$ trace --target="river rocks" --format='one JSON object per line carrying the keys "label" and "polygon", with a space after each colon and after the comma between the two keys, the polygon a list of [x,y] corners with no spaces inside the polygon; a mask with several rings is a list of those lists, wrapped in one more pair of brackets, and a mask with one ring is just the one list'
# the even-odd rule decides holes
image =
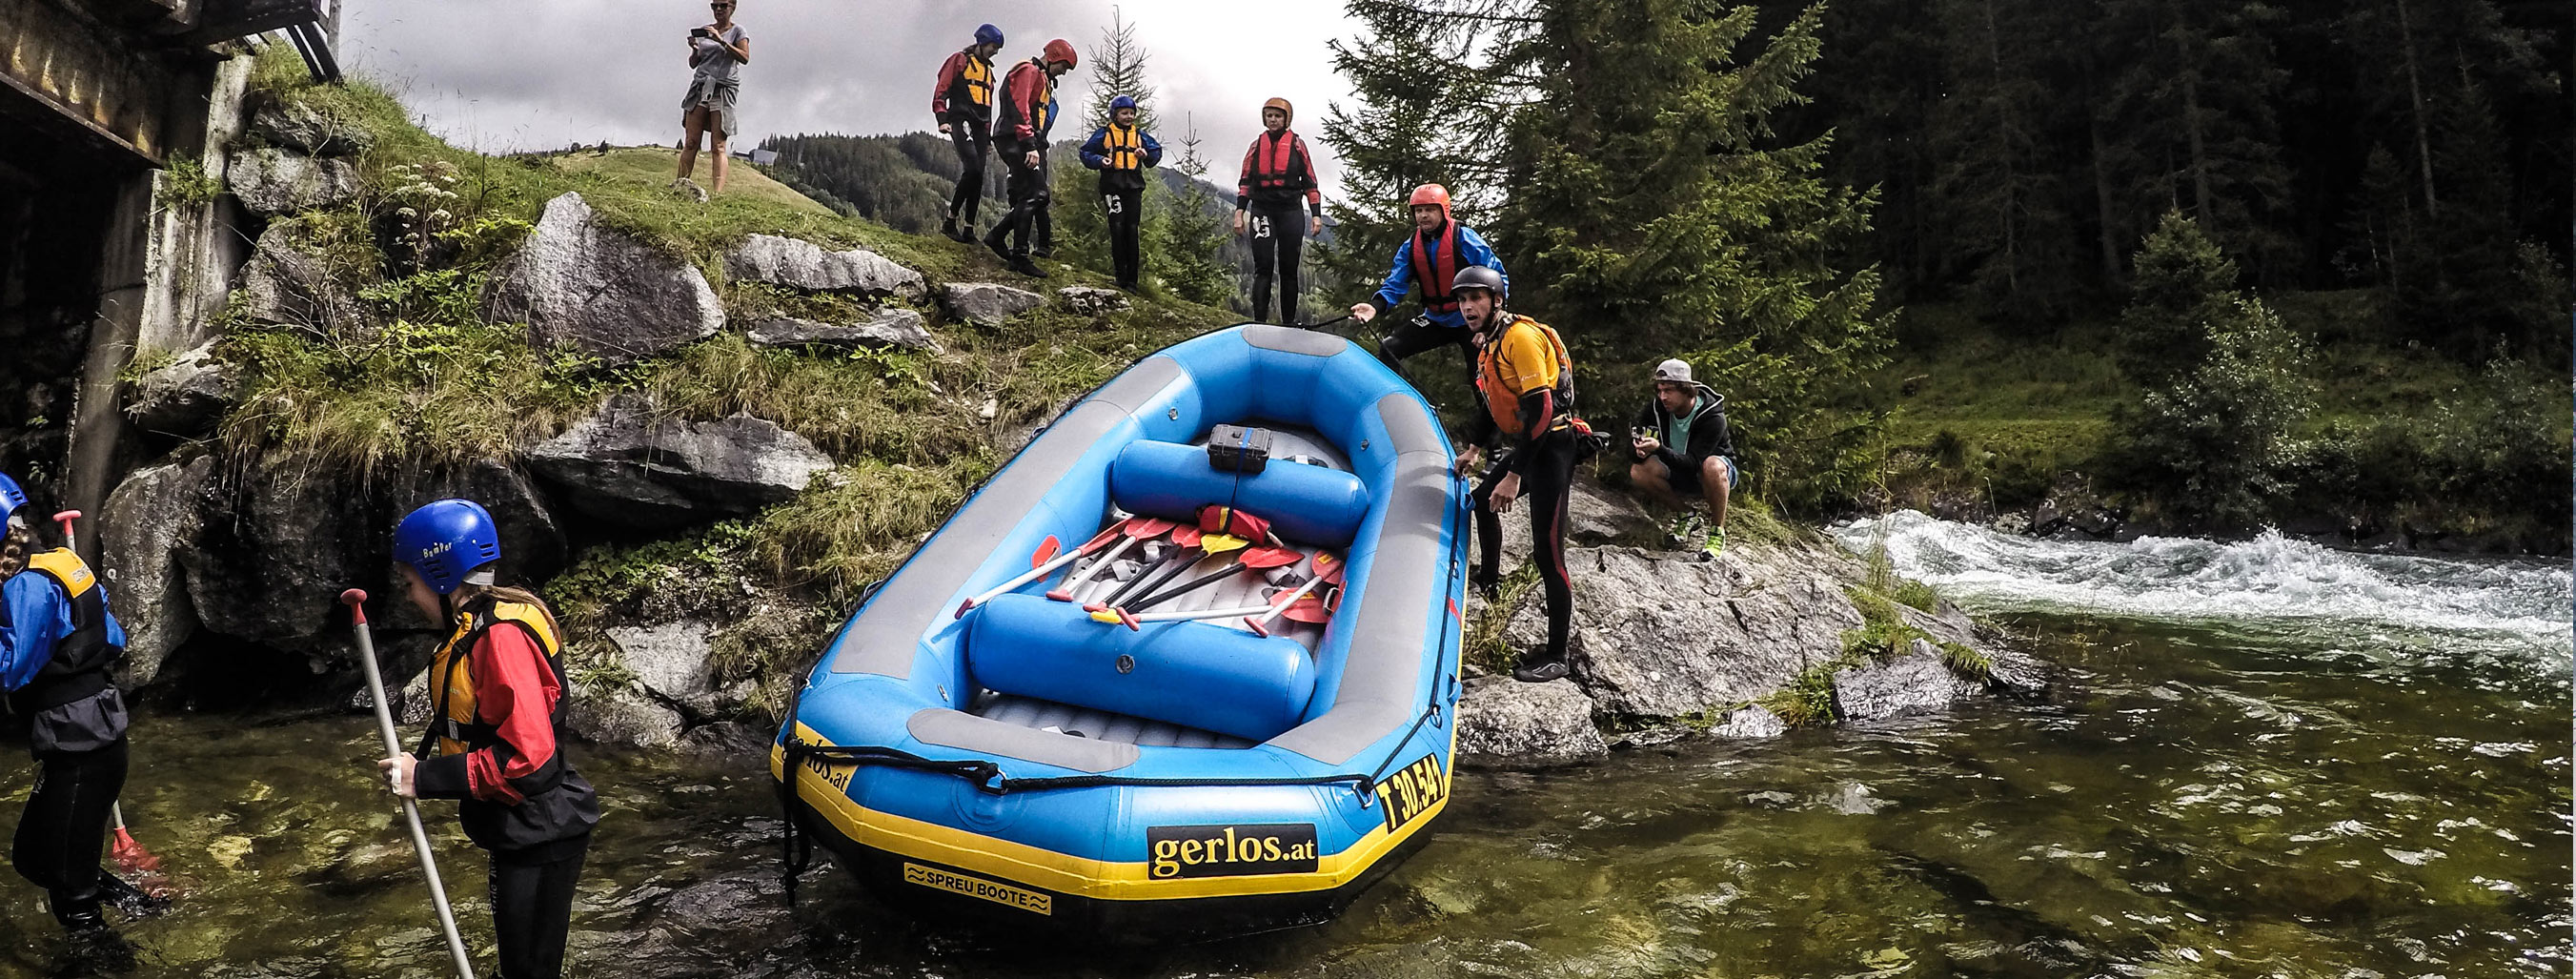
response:
{"label": "river rocks", "polygon": [[1869,663],[1837,671],[1832,676],[1835,715],[1846,720],[1870,720],[1944,709],[1983,690],[1980,683],[1962,678],[1944,663],[1938,650],[1922,639],[1914,639],[1908,651],[1884,663]]}
{"label": "river rocks", "polygon": [[674,747],[678,742],[684,725],[680,712],[629,686],[621,686],[605,692],[584,690],[574,697],[566,715],[567,726],[576,734],[592,742],[658,749]]}
{"label": "river rocks", "polygon": [[1777,737],[1789,730],[1786,722],[1767,708],[1756,705],[1729,712],[1708,731],[1712,737],[1737,740],[1757,740]]}
{"label": "river rocks", "polygon": [[88,527],[99,543],[100,573],[108,586],[114,610],[127,635],[126,653],[120,668],[120,680],[129,690],[153,682],[166,658],[196,631],[200,623],[190,599],[179,555],[192,544],[202,526],[205,497],[213,480],[215,462],[210,456],[182,464],[166,464],[135,471],[112,491],[101,514]]}
{"label": "river rocks", "polygon": [[995,283],[948,283],[943,286],[941,304],[951,318],[988,328],[995,327],[1014,316],[1036,309],[1045,303],[1045,298],[1039,294]]}
{"label": "river rocks", "polygon": [[[1744,547],[1714,562],[1672,558],[1632,548],[1583,548],[1568,556],[1575,575],[1576,635],[1569,662],[1577,679],[1606,712],[1661,719],[1698,713],[1712,706],[1751,700],[1771,692],[1812,665],[1828,662],[1840,654],[1842,632],[1863,625],[1833,577],[1801,568],[1778,552]],[[1537,617],[1539,599],[1533,594],[1523,617]]]}
{"label": "river rocks", "polygon": [[1057,290],[1057,294],[1064,303],[1067,309],[1077,315],[1090,316],[1129,308],[1130,302],[1127,296],[1118,290],[1093,286],[1069,286]]}
{"label": "river rocks", "polygon": [[774,743],[775,728],[764,728],[741,722],[719,721],[690,728],[682,735],[679,745],[681,750],[704,757],[757,759],[764,765]]}
{"label": "river rocks", "polygon": [[570,347],[614,364],[655,356],[718,332],[726,322],[722,306],[700,271],[690,264],[604,225],[578,194],[567,193],[550,201],[522,250],[498,270],[487,302],[494,321],[526,321],[537,341],[548,346]]}
{"label": "river rocks", "polygon": [[926,320],[920,313],[906,309],[887,309],[865,322],[839,325],[792,318],[771,319],[754,325],[747,331],[748,341],[757,346],[792,346],[811,345],[844,348],[885,348],[941,352],[941,347],[927,329]]}
{"label": "river rocks", "polygon": [[317,637],[333,622],[340,592],[354,585],[377,586],[386,578],[388,531],[361,498],[354,507],[348,487],[330,474],[264,469],[247,474],[237,485],[218,489],[197,545],[181,552],[189,598],[206,628],[228,637],[280,646]]}
{"label": "river rocks", "polygon": [[[1656,545],[1661,542],[1661,531],[1656,521],[1632,496],[1585,477],[1576,480],[1568,502],[1566,538],[1569,546]],[[1506,569],[1523,563],[1530,553],[1531,539],[1529,515],[1516,507],[1513,513],[1501,515],[1503,564]]]}
{"label": "river rocks", "polygon": [[249,121],[250,133],[274,146],[294,150],[307,155],[327,157],[358,155],[374,145],[374,135],[361,125],[304,103],[269,100],[253,113]]}
{"label": "river rocks", "polygon": [[750,694],[751,686],[746,682],[720,691],[711,661],[715,628],[704,622],[683,620],[652,625],[612,627],[606,631],[610,641],[617,646],[627,667],[644,691],[699,716],[719,715],[739,706]]}
{"label": "river rocks", "polygon": [[786,500],[805,489],[815,475],[833,468],[831,460],[802,437],[755,417],[737,416],[710,422],[677,420],[659,416],[636,395],[614,399],[605,409],[527,453],[527,463],[547,479],[565,487],[575,507],[595,519],[632,527],[665,528],[700,522],[716,516],[749,513]]}
{"label": "river rocks", "polygon": [[203,434],[239,399],[243,383],[237,367],[214,360],[211,342],[180,354],[173,362],[148,372],[130,384],[125,397],[125,411],[129,419],[146,431],[185,437]]}
{"label": "river rocks", "polygon": [[828,291],[883,295],[890,294],[917,301],[928,298],[928,291],[922,274],[869,251],[859,249],[831,252],[809,241],[772,235],[753,234],[727,256],[727,271],[733,279],[781,285],[811,291]]}
{"label": "river rocks", "polygon": [[333,266],[330,257],[307,243],[302,227],[294,222],[275,222],[262,233],[233,295],[240,313],[251,322],[302,327],[332,337],[350,336],[362,325],[363,317],[355,299]]}
{"label": "river rocks", "polygon": [[1610,750],[1592,718],[1594,703],[1577,685],[1563,680],[1540,684],[1522,683],[1500,675],[1467,680],[1457,709],[1457,750],[1461,763],[1501,766],[1540,766],[1570,763],[1602,757]]}
{"label": "river rocks", "polygon": [[317,158],[275,148],[261,148],[233,152],[227,164],[226,183],[245,208],[261,214],[274,215],[331,208],[354,201],[362,190],[355,165],[343,159]]}

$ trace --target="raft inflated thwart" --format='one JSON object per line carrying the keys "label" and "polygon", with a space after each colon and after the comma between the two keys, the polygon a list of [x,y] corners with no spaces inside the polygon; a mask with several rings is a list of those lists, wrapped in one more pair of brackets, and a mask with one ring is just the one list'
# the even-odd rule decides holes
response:
{"label": "raft inflated thwart", "polygon": [[[1326,920],[1421,839],[1448,799],[1464,575],[1463,488],[1451,474],[1452,451],[1426,402],[1370,354],[1332,335],[1257,325],[1212,332],[1149,357],[1070,409],[988,482],[860,608],[798,692],[773,759],[795,826],[814,835],[897,906],[937,915],[980,913],[1121,940],[1242,932]],[[1089,609],[1123,584],[1090,556],[969,606],[965,601],[1026,575],[1044,540],[1087,541],[1128,513],[1195,525],[1208,506],[1264,518],[1297,562],[1262,574],[1232,574],[1152,608],[1154,615],[1232,612],[1194,621],[1097,621]],[[1176,550],[1188,581],[1228,568],[1243,551]],[[1301,599],[1310,610],[1254,628],[1243,613]],[[1245,428],[1212,453],[1209,433],[1219,425]]]}

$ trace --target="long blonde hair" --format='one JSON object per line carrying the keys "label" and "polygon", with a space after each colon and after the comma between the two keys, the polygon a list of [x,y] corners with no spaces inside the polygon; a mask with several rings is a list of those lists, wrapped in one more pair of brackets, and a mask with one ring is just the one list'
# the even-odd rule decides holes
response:
{"label": "long blonde hair", "polygon": [[495,601],[530,605],[540,611],[558,642],[565,642],[560,624],[555,615],[543,599],[530,590],[515,586],[479,585],[469,583],[460,585],[449,597],[451,614],[460,612],[473,602],[487,598]]}
{"label": "long blonde hair", "polygon": [[5,536],[0,536],[0,578],[12,577],[25,569],[31,556],[42,549],[34,531],[20,516],[13,514],[8,518]]}

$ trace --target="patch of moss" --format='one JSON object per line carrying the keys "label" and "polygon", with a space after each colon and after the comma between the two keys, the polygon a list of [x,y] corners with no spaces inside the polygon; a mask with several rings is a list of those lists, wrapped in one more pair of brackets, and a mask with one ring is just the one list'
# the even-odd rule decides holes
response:
{"label": "patch of moss", "polygon": [[1832,675],[1836,672],[1857,664],[1838,659],[1830,663],[1810,668],[1802,672],[1781,688],[1755,700],[1791,727],[1817,726],[1831,723],[1834,719]]}
{"label": "patch of moss", "polygon": [[215,200],[222,190],[221,182],[206,171],[201,161],[194,157],[180,157],[171,161],[164,169],[158,188],[162,208],[170,210],[202,206]]}

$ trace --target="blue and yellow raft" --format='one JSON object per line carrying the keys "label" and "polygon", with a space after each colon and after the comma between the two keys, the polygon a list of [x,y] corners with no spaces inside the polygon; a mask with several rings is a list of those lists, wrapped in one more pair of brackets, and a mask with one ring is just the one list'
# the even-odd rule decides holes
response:
{"label": "blue and yellow raft", "polygon": [[[1070,409],[982,487],[869,598],[835,638],[796,697],[772,758],[791,817],[897,907],[998,914],[1018,925],[1055,925],[1111,937],[1232,934],[1326,921],[1419,842],[1449,800],[1467,531],[1449,443],[1425,400],[1366,351],[1328,334],[1249,324],[1200,336],[1145,359]],[[957,614],[964,602],[1031,570],[1035,556],[1092,539],[1127,513],[1185,521],[1211,503],[1266,517],[1287,547],[1346,559],[1338,607],[1322,624],[1275,620],[1264,637],[1236,618],[1130,625],[1097,621],[1081,607],[1119,584],[1100,573],[1069,602],[1044,597],[1086,567],[1082,562]],[[1219,468],[1203,445],[1217,424],[1261,427],[1274,439],[1268,466],[1253,475]],[[1176,610],[1258,604],[1279,587],[1245,574],[1164,607]]]}

